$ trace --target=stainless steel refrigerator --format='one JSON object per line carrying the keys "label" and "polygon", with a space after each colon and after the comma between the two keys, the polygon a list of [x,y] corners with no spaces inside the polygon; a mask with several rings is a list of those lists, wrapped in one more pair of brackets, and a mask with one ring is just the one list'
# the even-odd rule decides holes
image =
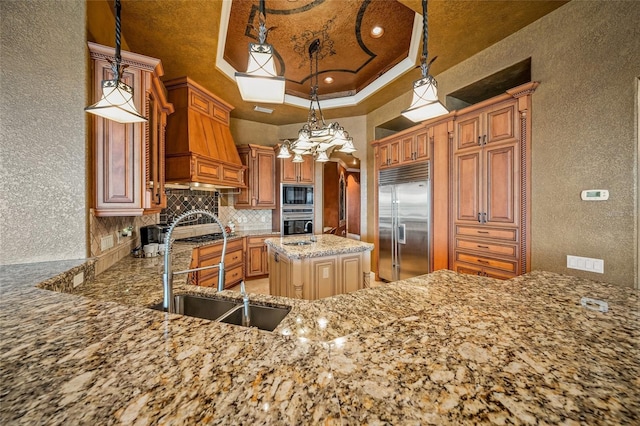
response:
{"label": "stainless steel refrigerator", "polygon": [[379,232],[379,261],[378,266],[380,278],[387,281],[396,281],[428,273],[430,260],[429,249],[431,198],[429,175],[429,162],[425,163],[381,170],[379,174],[379,194],[378,198],[379,218],[378,228]]}

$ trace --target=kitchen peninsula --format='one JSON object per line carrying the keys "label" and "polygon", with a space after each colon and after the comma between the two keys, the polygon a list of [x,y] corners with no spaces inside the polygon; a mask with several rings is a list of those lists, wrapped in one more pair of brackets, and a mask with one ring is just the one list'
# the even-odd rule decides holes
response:
{"label": "kitchen peninsula", "polygon": [[370,267],[371,263],[370,256],[373,244],[328,234],[309,236],[295,236],[265,239],[269,252],[269,283],[271,295],[311,300],[352,292],[369,287]]}
{"label": "kitchen peninsula", "polygon": [[[253,302],[292,306],[291,311],[273,333],[147,309],[162,299],[159,259],[125,259],[92,280],[93,261],[70,261],[0,267],[0,374],[0,423],[5,424],[318,424],[637,424],[640,420],[639,291],[548,272],[535,272],[504,281],[443,270],[404,281],[314,301],[251,294]],[[585,309],[579,302],[584,296],[607,301],[609,308],[606,313]],[[183,280],[176,280],[176,291],[215,295],[213,288],[186,286]],[[174,258],[176,269],[189,265],[191,246],[183,245]],[[74,278],[82,273],[87,281],[73,290]],[[238,292],[223,291],[219,297],[238,298]]]}

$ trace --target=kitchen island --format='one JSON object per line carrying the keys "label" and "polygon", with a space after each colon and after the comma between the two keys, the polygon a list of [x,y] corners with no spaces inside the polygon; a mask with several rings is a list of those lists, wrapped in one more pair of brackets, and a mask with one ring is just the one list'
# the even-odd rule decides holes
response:
{"label": "kitchen island", "polygon": [[[407,280],[314,301],[251,294],[254,303],[291,305],[292,311],[272,333],[151,310],[147,307],[162,300],[161,261],[126,258],[91,281],[92,262],[72,261],[0,267],[2,295],[0,302],[0,424],[376,424],[638,424],[640,420],[640,332],[639,291],[546,272],[535,272],[506,281],[441,271]],[[584,296],[608,301],[607,313],[586,309],[579,302]],[[191,246],[176,247],[175,268],[187,267]],[[176,291],[214,295],[214,289],[189,286],[176,278]],[[81,273],[87,281],[74,289],[74,279]],[[218,297],[239,298],[238,292],[223,291]]]}
{"label": "kitchen island", "polygon": [[373,248],[373,244],[328,234],[308,236],[304,235],[265,239],[269,254],[269,276],[270,294],[280,296],[313,300],[352,292],[369,287],[370,277],[370,253]]}

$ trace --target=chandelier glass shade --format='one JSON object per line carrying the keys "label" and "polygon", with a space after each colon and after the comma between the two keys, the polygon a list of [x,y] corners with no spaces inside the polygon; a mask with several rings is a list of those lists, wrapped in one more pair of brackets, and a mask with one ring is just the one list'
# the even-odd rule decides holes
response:
{"label": "chandelier glass shade", "polygon": [[[320,39],[316,39],[309,45],[309,52],[311,68],[312,83],[310,97],[310,106],[307,121],[298,132],[298,137],[295,141],[285,140],[280,147],[277,158],[289,158],[293,155],[293,162],[303,162],[302,155],[312,155],[317,162],[328,162],[330,154],[334,149],[346,153],[352,153],[356,151],[352,139],[344,128],[337,122],[326,123],[322,113],[317,93],[318,87],[318,56],[320,48]],[[315,54],[315,73],[313,68]]]}
{"label": "chandelier glass shade", "polygon": [[147,118],[139,114],[134,104],[134,90],[120,79],[127,65],[121,65],[121,48],[120,37],[121,39],[120,13],[121,9],[120,0],[116,0],[115,4],[116,14],[116,40],[115,61],[110,61],[113,74],[113,79],[101,81],[101,99],[96,103],[85,108],[85,111],[120,123],[129,123],[146,122]]}
{"label": "chandelier glass shade", "polygon": [[266,18],[264,6],[264,0],[260,0],[260,14],[258,32],[258,37],[259,43],[249,43],[249,57],[247,69],[245,73],[236,72],[235,77],[242,99],[248,102],[275,103],[283,103],[285,91],[285,78],[277,74],[275,65],[273,47],[265,42],[269,30],[266,26]]}
{"label": "chandelier glass shade", "polygon": [[439,100],[437,94],[437,82],[429,73],[430,66],[436,58],[435,56],[430,62],[427,62],[428,54],[427,48],[428,42],[427,0],[422,0],[423,12],[423,51],[420,68],[422,73],[422,77],[413,83],[413,97],[410,107],[402,112],[403,116],[415,122],[419,122],[445,114],[449,112],[443,104]]}

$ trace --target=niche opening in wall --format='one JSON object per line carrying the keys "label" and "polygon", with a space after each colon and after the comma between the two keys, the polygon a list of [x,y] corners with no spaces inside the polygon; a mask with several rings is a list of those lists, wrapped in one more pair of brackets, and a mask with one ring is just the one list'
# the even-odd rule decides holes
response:
{"label": "niche opening in wall", "polygon": [[481,79],[469,85],[450,93],[446,97],[446,101],[447,107],[451,110],[458,110],[483,101],[504,93],[508,90],[531,81],[531,58],[528,58]]}

